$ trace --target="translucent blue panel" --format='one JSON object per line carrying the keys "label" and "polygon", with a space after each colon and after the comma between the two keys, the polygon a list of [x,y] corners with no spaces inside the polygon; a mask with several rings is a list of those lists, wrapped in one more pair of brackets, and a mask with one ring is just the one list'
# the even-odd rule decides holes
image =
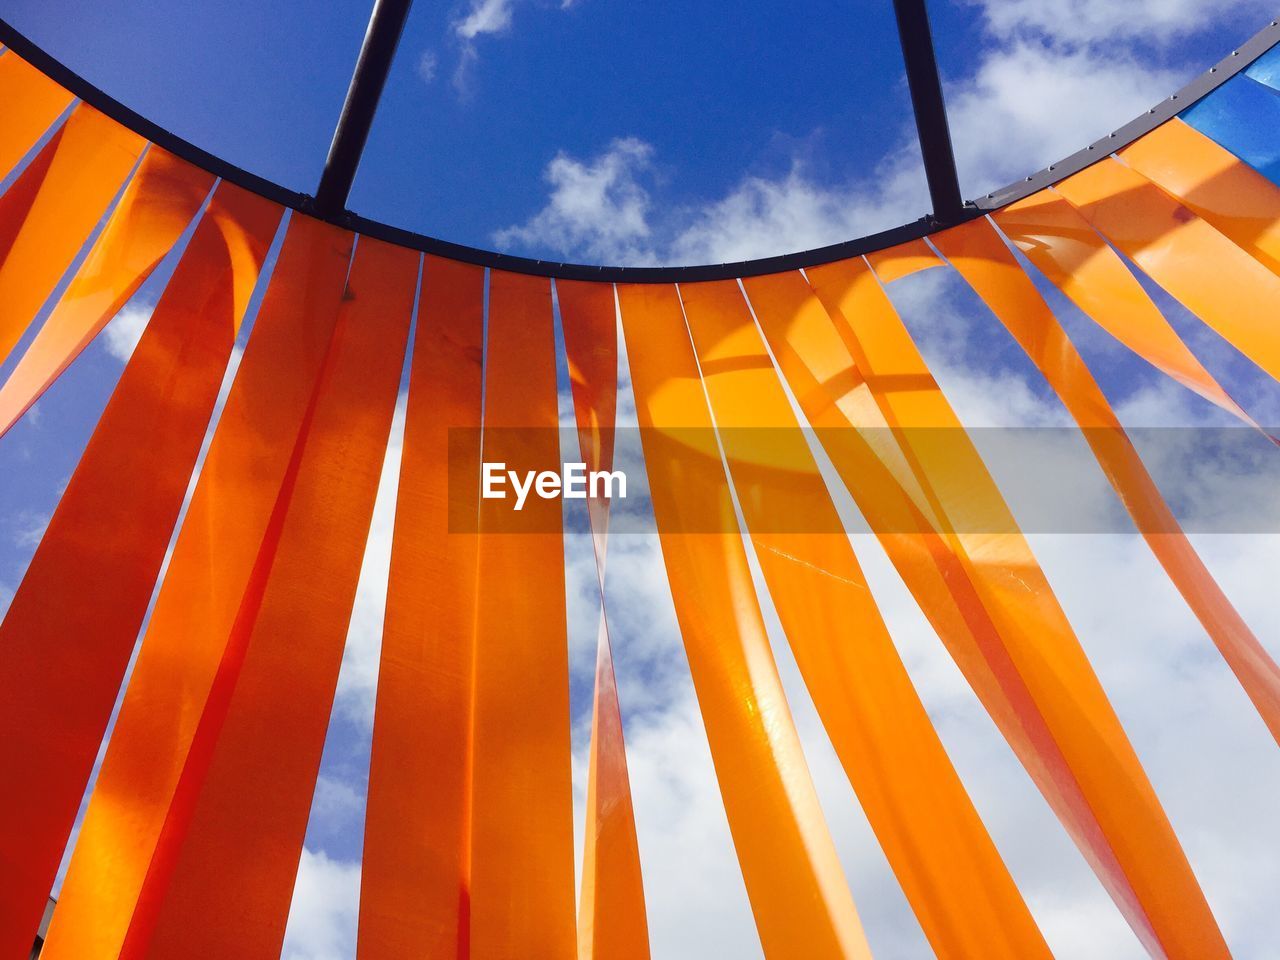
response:
{"label": "translucent blue panel", "polygon": [[1252,64],[1245,72],[1247,76],[1271,88],[1280,90],[1280,46],[1274,47]]}
{"label": "translucent blue panel", "polygon": [[[1183,120],[1233,153],[1280,186],[1280,93],[1247,75],[1238,75],[1180,115]],[[1277,61],[1277,76],[1280,76],[1280,61]]]}

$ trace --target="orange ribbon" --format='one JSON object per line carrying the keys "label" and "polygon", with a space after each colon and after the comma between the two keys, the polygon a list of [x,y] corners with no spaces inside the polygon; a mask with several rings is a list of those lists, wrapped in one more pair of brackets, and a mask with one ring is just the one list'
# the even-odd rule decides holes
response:
{"label": "orange ribbon", "polygon": [[1266,266],[1274,273],[1280,274],[1280,189],[1271,181],[1211,139],[1180,119],[1173,118],[1120,151],[1118,155],[1123,162],[1178,199],[1185,206]]}
{"label": "orange ribbon", "polygon": [[[764,578],[814,703],[873,829],[935,953],[941,958],[1049,957],[1048,948],[955,771],[893,645],[813,457],[735,281],[680,287],[715,419]],[[799,273],[752,278],[744,283],[760,322],[777,331],[810,321],[803,315],[812,299]],[[881,483],[882,471],[864,482]]]}
{"label": "orange ribbon", "polygon": [[[509,498],[480,500],[479,583],[475,652],[473,813],[471,859],[471,951],[474,958],[538,957],[542,960],[571,960],[576,954],[570,722],[564,555],[559,501],[531,496],[518,512]],[[518,472],[560,469],[554,325],[548,279],[491,271],[485,368],[483,459]]]}
{"label": "orange ribbon", "polygon": [[[0,955],[28,951],[159,572],[236,336],[232,283],[252,286],[282,212],[276,204],[223,184],[188,247],[133,354],[56,509],[0,631],[0,766],[25,770],[42,785],[40,791],[5,791],[1,799]],[[59,919],[43,956],[95,956],[90,946],[98,919],[82,857],[78,854],[60,896]],[[249,260],[233,272],[227,237],[232,231],[248,244]],[[85,828],[86,851],[94,844],[95,828]],[[64,951],[60,943],[64,932],[76,942]]]}
{"label": "orange ribbon", "polygon": [[[67,918],[60,909],[53,920],[47,949],[54,958],[118,957],[130,926],[149,927],[165,889],[178,837],[161,838],[254,565],[262,551],[272,552],[263,542],[328,349],[350,257],[353,235],[295,214],[291,220],[270,284],[199,477],[145,634],[77,843],[66,883]],[[84,899],[79,909],[69,907],[73,890]],[[63,934],[69,938],[66,951],[58,945]]]}
{"label": "orange ribbon", "polygon": [[669,582],[731,832],[765,956],[869,960],[871,954],[821,810],[773,658],[714,435],[700,375],[676,289],[666,285],[618,285],[618,292],[652,501]]}
{"label": "orange ribbon", "polygon": [[1274,378],[1280,378],[1280,327],[1274,320],[1280,305],[1280,278],[1204,220],[1133,169],[1109,157],[1064,180],[1052,189],[1069,201],[1105,237],[1183,305]]}
{"label": "orange ribbon", "polygon": [[40,330],[0,390],[0,437],[17,421],[119,311],[155,269],[193,219],[214,184],[213,176],[155,146],[149,149],[84,261]]}
{"label": "orange ribbon", "polygon": [[0,130],[0,180],[7,176],[54,123],[72,102],[72,94],[41,73],[10,50],[0,51],[0,102],[4,102],[4,123]]}
{"label": "orange ribbon", "polygon": [[0,198],[0,363],[5,360],[34,319],[108,207],[146,146],[145,140],[91,108],[81,103]]}
{"label": "orange ribbon", "polygon": [[[960,668],[1144,944],[1155,956],[1225,957],[1217,931],[1183,853],[1154,792],[1057,600],[980,458],[872,272],[860,261],[846,261],[808,270],[809,277],[865,388],[849,393],[839,379],[827,378],[827,395],[857,427],[888,428],[897,445],[892,463],[918,485],[964,575],[946,579],[974,632],[940,634]],[[966,595],[971,588],[987,622],[976,616]],[[843,472],[842,478],[855,496],[859,477]]]}
{"label": "orange ribbon", "polygon": [[318,311],[307,319],[323,327],[323,313],[336,313],[336,320],[252,568],[178,781],[142,896],[152,909],[136,915],[121,956],[153,960],[228,957],[262,960],[279,958],[399,385],[419,263],[417,252],[362,236],[338,302],[311,303]]}
{"label": "orange ribbon", "polygon": [[428,255],[425,260],[407,406],[373,732],[363,852],[357,955],[372,960],[413,960],[426,956],[465,960],[469,955],[472,678],[477,585],[476,537],[471,532],[450,530],[450,515],[476,516],[479,500],[484,284],[484,269]]}
{"label": "orange ribbon", "polygon": [[981,220],[938,234],[933,241],[1019,343],[1071,413],[1113,488],[1163,568],[1197,617],[1248,694],[1273,736],[1280,742],[1280,669],[1234,608],[1186,538],[1105,397],[1069,338],[989,221]]}
{"label": "orange ribbon", "polygon": [[[580,960],[647,960],[650,955],[644,893],[624,737],[605,601],[605,571],[609,500],[589,495],[588,502],[601,608],[598,629],[578,936]],[[559,280],[556,286],[566,350],[580,451],[589,472],[612,470],[618,381],[617,321],[614,290],[612,284]]]}

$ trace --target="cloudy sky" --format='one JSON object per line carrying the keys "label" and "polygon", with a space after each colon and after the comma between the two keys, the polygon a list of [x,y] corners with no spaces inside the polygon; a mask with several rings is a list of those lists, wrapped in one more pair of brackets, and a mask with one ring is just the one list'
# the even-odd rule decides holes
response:
{"label": "cloudy sky", "polygon": [[[410,24],[352,204],[358,211],[447,238],[550,258],[631,263],[728,261],[828,243],[918,217],[927,207],[888,2],[816,2],[799,11],[772,4],[633,5],[616,0],[477,0],[418,7]],[[1280,888],[1280,828],[1272,811],[1280,782],[1280,755],[1224,665],[1141,541],[1129,535],[1036,534],[1032,544],[1149,771],[1238,958],[1263,960],[1280,938],[1273,893]],[[217,154],[304,191],[314,186],[363,28],[364,4],[101,0],[69,16],[47,0],[0,0],[0,14],[122,101]],[[976,195],[1058,159],[1143,111],[1262,27],[1271,11],[1251,0],[936,0],[931,4],[965,194]],[[611,541],[607,588],[655,953],[660,960],[759,956],[655,540],[634,534]],[[855,546],[894,637],[953,758],[1054,950],[1062,958],[1139,958],[1139,946],[981,709],[873,538],[855,535]],[[339,960],[353,955],[364,788],[399,449],[396,419],[295,895],[285,954],[291,960]],[[156,296],[149,284],[0,447],[0,610],[6,605]],[[965,421],[978,426],[1060,426],[1068,420],[1038,376],[956,278],[934,271],[894,283],[889,291]],[[928,950],[843,777],[762,591],[779,664],[820,796],[873,948],[879,958],[921,958]],[[1220,426],[1219,412],[1144,367],[1055,296],[1051,299],[1129,426]],[[1263,642],[1280,655],[1273,572],[1280,563],[1280,525],[1271,534],[1198,536],[1195,545]],[[1201,461],[1168,442],[1147,450],[1161,488],[1191,516],[1212,516],[1225,503],[1267,505],[1276,495],[1247,461]],[[598,599],[590,543],[578,535],[566,539],[579,827]],[[1168,299],[1157,295],[1172,322],[1258,421],[1280,424],[1280,390]],[[1114,509],[1096,469],[1076,492],[1084,512]]]}

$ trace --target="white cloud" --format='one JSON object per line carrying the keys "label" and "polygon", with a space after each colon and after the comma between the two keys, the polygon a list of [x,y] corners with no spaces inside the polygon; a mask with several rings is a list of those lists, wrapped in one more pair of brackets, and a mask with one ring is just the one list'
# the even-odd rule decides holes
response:
{"label": "white cloud", "polygon": [[21,510],[11,519],[12,531],[12,541],[14,545],[22,549],[34,549],[43,537],[51,518],[51,514],[47,512],[39,512],[31,510]]}
{"label": "white cloud", "polygon": [[355,954],[355,938],[358,913],[359,864],[329,858],[325,853],[304,849],[300,862],[282,952],[282,960],[347,960]]}
{"label": "white cloud", "polygon": [[[655,200],[653,146],[633,137],[619,138],[589,160],[558,153],[545,170],[551,189],[546,206],[523,223],[494,232],[495,244],[534,255],[556,255],[578,260],[629,264],[726,262],[830,244],[913,220],[926,213],[928,200],[914,131],[905,120],[898,140],[875,170],[852,182],[832,183],[816,180],[799,156],[781,177],[746,176],[722,196],[682,209]],[[974,196],[1008,184],[1074,152],[1133,118],[1180,86],[1205,64],[1163,65],[1117,42],[1150,22],[1156,40],[1192,32],[1229,15],[1244,16],[1258,8],[1254,0],[1145,0],[1137,4],[1116,4],[1108,0],[1000,0],[983,2],[992,41],[972,74],[945,84],[958,167],[965,195]]]}
{"label": "white cloud", "polygon": [[653,147],[633,136],[612,141],[604,151],[589,161],[580,161],[561,151],[549,164],[544,176],[552,188],[547,206],[522,226],[510,227],[495,234],[497,242],[505,246],[540,245],[598,260],[648,262],[653,258],[649,245],[650,197],[641,179],[650,171]]}
{"label": "white cloud", "polygon": [[1114,0],[977,0],[974,5],[980,7],[989,30],[1001,39],[1032,36],[1073,44],[1123,44],[1130,41],[1165,44],[1222,22],[1228,17],[1268,16],[1270,12],[1263,3],[1237,0],[1131,0],[1121,3]]}
{"label": "white cloud", "polygon": [[417,64],[417,73],[420,79],[425,83],[430,83],[434,80],[438,67],[438,57],[433,51],[425,51],[420,57]]}
{"label": "white cloud", "polygon": [[973,79],[948,87],[948,106],[959,171],[967,193],[972,194],[1000,187],[1083,148],[1139,114],[1177,88],[1185,77],[1185,72],[1157,68],[1121,53],[1103,53],[1084,49],[1062,50],[1032,42],[1021,41],[986,55]]}
{"label": "white cloud", "polygon": [[110,355],[123,362],[128,361],[141,338],[156,304],[131,300],[112,320],[104,330],[104,346]]}
{"label": "white cloud", "polygon": [[[653,146],[633,137],[617,139],[597,156],[583,161],[560,152],[549,164],[545,176],[552,188],[546,206],[522,224],[495,232],[497,245],[534,253],[550,252],[586,261],[630,264],[728,262],[830,244],[913,220],[926,212],[927,196],[915,135],[904,127],[902,140],[867,179],[841,185],[818,182],[798,158],[782,178],[745,177],[723,197],[693,208],[669,209],[654,201],[652,191]],[[1119,55],[1056,49],[1029,41],[988,53],[973,78],[948,86],[949,110],[958,165],[968,195],[995,189],[1061,158],[1119,126],[1177,87],[1180,76]]]}
{"label": "white cloud", "polygon": [[502,33],[510,28],[513,18],[513,0],[474,0],[465,17],[454,22],[453,28],[456,35],[466,41],[471,41],[481,35]]}

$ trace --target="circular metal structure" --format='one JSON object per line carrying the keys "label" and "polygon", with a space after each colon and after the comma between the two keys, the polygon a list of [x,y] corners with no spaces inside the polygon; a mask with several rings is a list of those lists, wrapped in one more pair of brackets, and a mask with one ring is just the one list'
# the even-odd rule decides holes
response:
{"label": "circular metal structure", "polygon": [[[715,264],[651,267],[595,265],[528,258],[460,244],[364,217],[346,210],[328,211],[314,196],[291,190],[228,162],[154,124],[56,60],[1,18],[0,41],[94,108],[174,154],[222,178],[290,208],[362,234],[418,250],[485,267],[545,277],[606,282],[690,282],[747,277],[809,267],[872,252],[926,236],[942,228],[971,220],[1042,190],[1125,147],[1227,82],[1280,42],[1280,21],[1272,21],[1241,47],[1143,115],[1075,153],[1004,188],[965,202],[959,211],[929,215],[894,228],[818,248],[743,261]],[[917,100],[917,115],[927,170],[931,159]],[[903,33],[909,71],[911,77],[910,34]],[[376,36],[373,22],[366,43],[387,41]],[[361,78],[358,71],[344,116]],[[936,78],[930,50],[928,65]]]}

